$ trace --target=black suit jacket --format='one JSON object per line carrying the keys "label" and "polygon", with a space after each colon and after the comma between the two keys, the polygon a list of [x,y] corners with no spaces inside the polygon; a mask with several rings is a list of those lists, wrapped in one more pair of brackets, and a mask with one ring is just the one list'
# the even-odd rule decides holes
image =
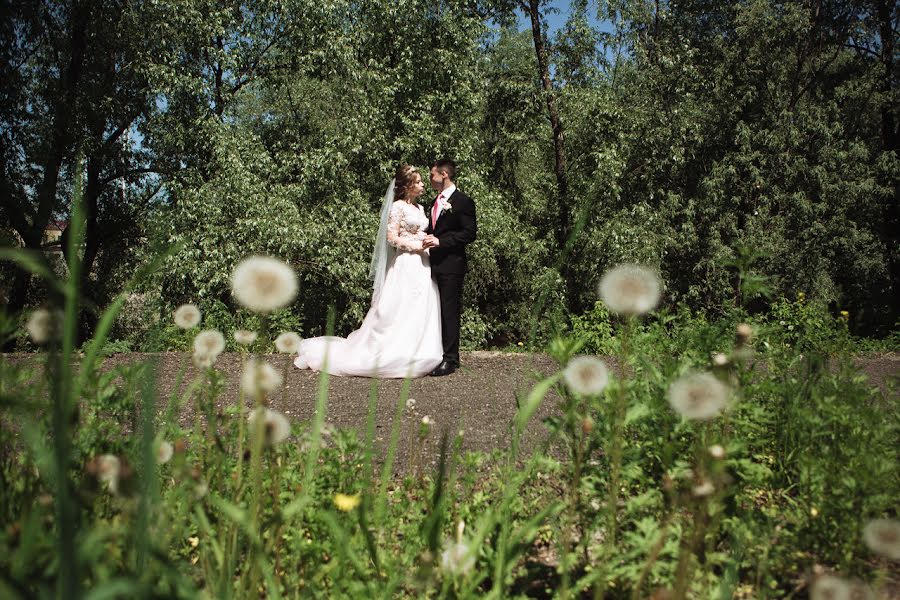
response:
{"label": "black suit jacket", "polygon": [[457,188],[447,201],[451,204],[452,208],[448,211],[444,211],[438,217],[436,224],[432,222],[432,210],[434,203],[429,206],[428,211],[429,224],[425,232],[433,235],[439,239],[439,246],[430,249],[430,262],[432,271],[436,273],[443,273],[464,274],[467,270],[467,260],[465,246],[476,239],[477,230],[475,204],[472,199]]}

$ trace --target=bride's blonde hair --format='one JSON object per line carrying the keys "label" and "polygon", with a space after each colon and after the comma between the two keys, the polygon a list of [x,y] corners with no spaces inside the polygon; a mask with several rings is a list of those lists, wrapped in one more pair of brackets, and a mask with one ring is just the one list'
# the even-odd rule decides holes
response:
{"label": "bride's blonde hair", "polygon": [[408,191],[415,181],[415,177],[418,173],[416,169],[412,166],[407,164],[403,164],[398,167],[395,176],[395,188],[394,192],[396,200],[405,200]]}

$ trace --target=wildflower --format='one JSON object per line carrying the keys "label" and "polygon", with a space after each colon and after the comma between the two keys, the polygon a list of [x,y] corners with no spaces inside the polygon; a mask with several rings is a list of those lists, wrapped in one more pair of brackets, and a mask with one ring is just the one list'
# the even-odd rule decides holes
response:
{"label": "wildflower", "polygon": [[198,546],[199,542],[199,537],[193,536],[192,537],[188,537],[188,541],[190,545],[192,548],[196,548]]}
{"label": "wildflower", "polygon": [[241,345],[248,346],[255,342],[258,336],[257,332],[248,330],[241,329],[234,332],[233,336],[236,342]]}
{"label": "wildflower", "polygon": [[710,495],[715,492],[715,487],[710,481],[706,480],[701,480],[701,482],[696,485],[692,487],[692,494],[696,497],[705,497]]}
{"label": "wildflower", "polygon": [[462,535],[465,525],[461,520],[457,529],[457,538],[455,542],[449,543],[441,555],[441,565],[442,569],[454,575],[465,575],[475,566],[475,557],[468,544],[463,542]]}
{"label": "wildflower", "polygon": [[520,341],[518,343],[517,341],[517,346],[522,347],[524,346],[524,343]]}
{"label": "wildflower", "polygon": [[266,445],[272,446],[281,442],[288,438],[290,434],[290,423],[286,417],[281,413],[264,407],[258,407],[250,413],[248,418],[252,432],[255,427],[257,421],[262,415],[263,421],[264,438]]}
{"label": "wildflower", "polygon": [[233,271],[231,281],[233,294],[238,302],[249,309],[259,313],[268,313],[287,306],[297,295],[298,283],[295,273],[289,266],[277,259],[261,256],[251,256],[240,262]]}
{"label": "wildflower", "polygon": [[673,409],[687,419],[706,420],[714,418],[726,407],[728,399],[728,388],[714,376],[705,372],[684,375],[673,383],[668,389],[668,400]]}
{"label": "wildflower", "polygon": [[298,351],[301,340],[300,336],[293,332],[283,332],[275,338],[275,346],[279,353],[293,354]]}
{"label": "wildflower", "polygon": [[892,560],[900,560],[900,522],[889,519],[876,519],[871,521],[864,527],[863,534],[863,538],[869,549]]}
{"label": "wildflower", "polygon": [[812,507],[810,510],[810,513],[811,517],[815,518],[818,516],[819,512],[817,508],[816,507]]}
{"label": "wildflower", "polygon": [[201,332],[195,337],[193,342],[194,354],[198,356],[207,355],[214,359],[225,350],[225,339],[221,332],[217,330],[206,330]]}
{"label": "wildflower", "polygon": [[825,575],[816,578],[811,587],[810,600],[851,600],[851,586],[844,580],[835,576]]}
{"label": "wildflower", "polygon": [[157,447],[156,456],[158,464],[164,464],[168,462],[172,457],[174,453],[174,448],[172,444],[164,440],[159,443]]}
{"label": "wildflower", "polygon": [[349,512],[355,509],[360,503],[361,499],[360,494],[349,495],[341,493],[336,493],[333,499],[334,504],[337,509],[345,512]]}
{"label": "wildflower", "polygon": [[752,337],[753,333],[753,329],[749,324],[745,323],[741,323],[736,326],[736,337],[738,345],[743,345],[748,343]]}
{"label": "wildflower", "polygon": [[586,396],[599,395],[604,390],[608,383],[609,377],[607,366],[602,360],[589,356],[579,356],[570,360],[563,374],[566,385],[575,393]]}
{"label": "wildflower", "polygon": [[718,444],[711,446],[708,450],[711,456],[715,459],[720,460],[724,458],[725,452],[724,448],[721,445]]}
{"label": "wildflower", "polygon": [[433,420],[430,416],[426,415],[422,417],[421,421],[422,425],[427,426],[425,427],[430,427],[434,425],[434,421]]}
{"label": "wildflower", "polygon": [[642,266],[630,264],[624,264],[616,267],[604,274],[600,281],[598,289],[600,297],[610,310],[615,313],[629,315],[642,315],[654,309],[660,301],[661,293],[661,283],[657,275],[651,270]]}
{"label": "wildflower", "polygon": [[843,311],[840,311],[840,318],[846,322],[849,318],[849,312],[845,310],[841,310]]}
{"label": "wildflower", "polygon": [[414,409],[416,404],[416,400],[411,398],[409,398],[406,402],[406,408],[412,410]]}
{"label": "wildflower", "polygon": [[52,311],[45,309],[38,309],[32,312],[26,324],[26,328],[33,342],[37,344],[44,344],[48,342],[57,335],[57,331],[62,320],[62,314],[56,310]]}
{"label": "wildflower", "polygon": [[280,387],[282,383],[282,378],[278,371],[271,365],[266,362],[253,359],[246,362],[241,379],[241,388],[247,396],[255,397],[265,393],[271,393]]}
{"label": "wildflower", "polygon": [[174,322],[179,328],[187,330],[197,326],[201,320],[201,313],[199,309],[196,305],[188,303],[180,306],[174,311]]}

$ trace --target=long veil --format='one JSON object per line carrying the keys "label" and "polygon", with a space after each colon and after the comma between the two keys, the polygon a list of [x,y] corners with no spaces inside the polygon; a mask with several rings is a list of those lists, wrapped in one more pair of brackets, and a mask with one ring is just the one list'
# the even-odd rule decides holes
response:
{"label": "long veil", "polygon": [[392,251],[387,241],[387,233],[388,221],[392,205],[394,201],[395,179],[392,179],[385,194],[380,215],[380,224],[374,247],[369,273],[369,277],[373,282],[372,306],[377,302],[385,277],[388,265],[388,255]]}

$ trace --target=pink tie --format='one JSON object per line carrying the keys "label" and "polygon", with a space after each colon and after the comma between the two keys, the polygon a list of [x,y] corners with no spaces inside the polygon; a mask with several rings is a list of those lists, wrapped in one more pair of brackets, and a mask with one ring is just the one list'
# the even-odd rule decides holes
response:
{"label": "pink tie", "polygon": [[445,194],[441,193],[437,198],[434,205],[432,212],[432,227],[436,226],[436,222],[440,213],[441,207],[441,202]]}

